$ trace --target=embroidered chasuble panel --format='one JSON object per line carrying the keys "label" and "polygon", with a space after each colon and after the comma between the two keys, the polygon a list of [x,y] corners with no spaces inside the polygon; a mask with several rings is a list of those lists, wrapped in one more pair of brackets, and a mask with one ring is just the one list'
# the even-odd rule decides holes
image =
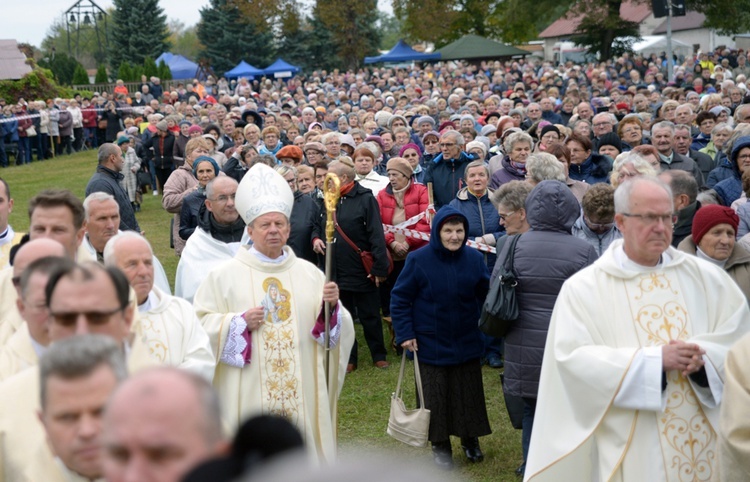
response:
{"label": "embroidered chasuble panel", "polygon": [[[284,417],[305,434],[303,395],[302,391],[299,340],[299,331],[297,327],[297,313],[294,307],[294,298],[279,278],[269,277],[262,282],[262,293],[254,293],[256,300],[260,298],[264,313],[264,322],[257,332],[259,336],[254,338],[254,350],[258,350],[253,362],[260,363],[260,382],[262,413]],[[292,282],[286,281],[287,286]]]}
{"label": "embroidered chasuble panel", "polygon": [[[667,371],[666,406],[664,412],[656,414],[660,441],[666,474],[668,482],[709,481],[712,476],[715,459],[716,434],[704,413],[688,379],[676,370]],[[624,281],[628,307],[639,342],[643,346],[662,346],[672,340],[687,340],[692,336],[691,318],[686,309],[685,294],[681,289],[679,281],[673,273],[656,271],[643,274]]]}
{"label": "embroidered chasuble panel", "polygon": [[169,358],[170,351],[169,346],[169,338],[162,320],[153,320],[142,312],[140,315],[140,330],[143,342],[149,350],[149,354],[156,360],[164,364],[168,364],[172,361]]}

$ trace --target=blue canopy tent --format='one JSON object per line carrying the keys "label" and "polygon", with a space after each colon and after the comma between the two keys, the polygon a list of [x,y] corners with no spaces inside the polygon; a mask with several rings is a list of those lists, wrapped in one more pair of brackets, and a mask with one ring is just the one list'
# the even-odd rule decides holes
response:
{"label": "blue canopy tent", "polygon": [[374,57],[365,57],[364,64],[381,63],[393,63],[413,61],[436,61],[441,59],[440,53],[422,53],[415,50],[408,45],[402,40],[400,40],[388,53]]}
{"label": "blue canopy tent", "polygon": [[301,69],[286,62],[283,59],[279,58],[274,63],[263,70],[263,74],[267,76],[272,76],[276,78],[282,78],[291,77],[295,74],[301,71]]}
{"label": "blue canopy tent", "polygon": [[229,71],[225,72],[225,77],[230,78],[238,78],[242,77],[250,79],[264,75],[264,71],[253,66],[249,64],[242,60],[239,64]]}
{"label": "blue canopy tent", "polygon": [[169,67],[174,80],[189,79],[195,78],[198,75],[199,65],[180,55],[175,55],[169,52],[165,52],[156,59],[157,66],[162,60]]}

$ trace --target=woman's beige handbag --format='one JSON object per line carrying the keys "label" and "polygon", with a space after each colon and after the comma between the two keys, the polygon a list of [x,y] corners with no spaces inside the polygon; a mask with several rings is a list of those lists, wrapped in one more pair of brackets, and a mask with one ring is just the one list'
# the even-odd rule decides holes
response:
{"label": "woman's beige handbag", "polygon": [[425,406],[417,355],[414,351],[414,366],[417,392],[419,397],[420,407],[412,410],[407,410],[402,400],[402,385],[406,360],[406,348],[403,353],[399,376],[396,391],[392,394],[389,421],[387,431],[388,435],[408,445],[419,447],[426,446],[428,438],[430,419],[430,411]]}

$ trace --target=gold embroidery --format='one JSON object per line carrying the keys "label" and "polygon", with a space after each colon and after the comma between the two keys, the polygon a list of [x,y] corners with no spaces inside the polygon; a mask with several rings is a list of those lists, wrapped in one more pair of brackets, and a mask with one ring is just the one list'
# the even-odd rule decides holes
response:
{"label": "gold embroidery", "polygon": [[167,362],[168,351],[169,351],[167,346],[160,338],[161,330],[156,327],[153,321],[147,318],[141,318],[141,329],[143,342],[147,346],[152,357],[163,363]]}
{"label": "gold embroidery", "polygon": [[[707,419],[689,381],[678,372],[673,370],[667,373],[667,400],[665,410],[657,419],[668,481],[691,482],[711,480],[715,456],[716,434]],[[673,287],[665,272],[655,272],[633,280],[637,293],[630,302],[635,311],[633,317],[639,338],[642,346],[661,346],[673,340],[686,340],[690,338],[690,322],[681,293]]]}
{"label": "gold embroidery", "polygon": [[277,278],[268,278],[261,284],[265,293],[261,305],[264,309],[264,323],[259,330],[263,356],[264,383],[265,389],[264,400],[268,405],[263,412],[284,417],[297,426],[301,426],[299,421],[301,408],[300,385],[300,369],[297,357],[296,320],[292,317],[291,302],[291,295]]}

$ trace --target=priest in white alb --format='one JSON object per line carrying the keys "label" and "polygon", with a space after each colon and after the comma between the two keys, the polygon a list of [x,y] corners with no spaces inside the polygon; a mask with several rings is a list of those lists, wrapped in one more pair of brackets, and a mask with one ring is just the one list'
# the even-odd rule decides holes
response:
{"label": "priest in white alb", "polygon": [[104,265],[118,267],[125,275],[135,293],[138,309],[138,316],[133,325],[133,332],[142,339],[152,357],[162,363],[185,369],[202,376],[208,381],[212,380],[216,364],[208,336],[196,317],[192,305],[185,300],[168,294],[155,285],[155,259],[150,243],[141,235],[133,231],[123,231],[110,238],[103,251]]}
{"label": "priest in white alb", "polygon": [[632,482],[655,481],[709,481],[715,474],[719,409],[722,399],[725,357],[731,345],[750,329],[750,312],[744,295],[722,268],[670,247],[674,218],[670,188],[656,178],[638,177],[620,185],[615,194],[616,223],[624,238],[613,243],[597,262],[570,278],[563,286],[552,315],[542,367],[539,395],[525,475],[526,481],[613,481]]}
{"label": "priest in white alb", "polygon": [[[236,208],[248,225],[247,232],[253,243],[252,247],[243,246],[231,260],[212,270],[197,291],[194,301],[195,311],[209,335],[218,363],[213,383],[221,398],[224,422],[234,429],[250,416],[263,413],[284,416],[300,430],[310,453],[319,460],[334,461],[336,450],[337,401],[346,373],[346,366],[354,338],[353,324],[349,314],[338,301],[338,288],[334,282],[326,282],[323,273],[311,263],[296,257],[286,244],[290,231],[289,217],[294,203],[292,191],[283,177],[264,164],[255,164],[244,177],[236,194]],[[331,305],[331,349],[329,353],[329,390],[324,368],[326,353],[324,346],[324,301]]]}

